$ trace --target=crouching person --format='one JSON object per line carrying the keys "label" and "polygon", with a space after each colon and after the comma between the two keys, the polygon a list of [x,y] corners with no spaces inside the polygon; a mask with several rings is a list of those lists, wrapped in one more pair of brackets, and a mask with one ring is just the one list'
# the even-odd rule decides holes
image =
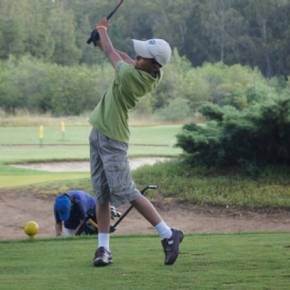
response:
{"label": "crouching person", "polygon": [[[74,235],[79,232],[80,228],[84,226],[84,221],[90,217],[91,218],[96,221],[95,213],[96,211],[96,199],[88,193],[84,191],[76,190],[72,190],[65,193],[58,195],[55,200],[54,205],[55,226],[56,236],[64,235],[65,236],[69,236]],[[90,234],[92,229],[85,226],[83,230],[86,234]]]}

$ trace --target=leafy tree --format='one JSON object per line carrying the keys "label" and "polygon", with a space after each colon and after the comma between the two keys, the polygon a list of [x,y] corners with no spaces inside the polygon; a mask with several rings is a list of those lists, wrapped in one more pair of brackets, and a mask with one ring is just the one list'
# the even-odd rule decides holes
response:
{"label": "leafy tree", "polygon": [[53,58],[54,62],[65,65],[69,65],[78,63],[81,53],[76,44],[76,36],[74,24],[74,18],[73,11],[65,7],[65,2],[59,2],[57,3],[55,8],[53,9],[49,19],[50,30],[54,41],[54,47]]}
{"label": "leafy tree", "polygon": [[5,0],[1,0],[0,5],[0,25],[1,29],[0,36],[0,58],[8,58],[10,54],[19,55],[23,54],[25,50],[24,42],[25,36],[25,28],[23,24],[22,11],[23,3],[19,3],[15,1]]}
{"label": "leafy tree", "polygon": [[[274,76],[288,77],[290,70],[290,59],[289,55],[290,37],[289,19],[290,11],[290,0],[192,0],[164,0],[148,1],[126,0],[127,9],[122,9],[115,15],[109,32],[115,45],[122,50],[126,50],[133,55],[131,38],[144,39],[155,37],[164,38],[195,66],[199,66],[206,62],[221,62],[228,65],[238,64],[247,65],[253,68],[257,66],[268,79]],[[97,20],[106,15],[116,3],[111,1],[91,0],[84,1],[80,0],[0,0],[0,59],[8,59],[11,54],[18,57],[29,54],[40,59],[65,65],[73,65],[78,63],[95,64],[102,64],[104,60],[95,48],[86,44],[86,40]]]}

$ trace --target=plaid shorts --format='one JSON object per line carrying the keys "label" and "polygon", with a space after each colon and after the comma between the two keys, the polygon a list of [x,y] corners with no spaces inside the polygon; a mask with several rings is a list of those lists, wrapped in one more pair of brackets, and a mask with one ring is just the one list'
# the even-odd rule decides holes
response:
{"label": "plaid shorts", "polygon": [[92,185],[97,197],[97,202],[102,203],[108,201],[112,204],[117,207],[125,203],[130,202],[138,198],[141,194],[134,184],[131,174],[127,154],[128,148],[128,144],[111,139],[102,134],[99,130],[93,128],[90,135],[90,157],[91,179]]}

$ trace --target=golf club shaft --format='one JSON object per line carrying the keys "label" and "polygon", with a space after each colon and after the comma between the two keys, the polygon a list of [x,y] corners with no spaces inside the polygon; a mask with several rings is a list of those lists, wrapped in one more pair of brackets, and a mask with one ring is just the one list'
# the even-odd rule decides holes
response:
{"label": "golf club shaft", "polygon": [[124,0],[120,0],[117,6],[108,14],[107,19],[110,20],[110,19],[116,12],[122,4],[123,4]]}
{"label": "golf club shaft", "polygon": [[[114,232],[116,228],[120,223],[128,214],[133,208],[135,206],[131,205],[122,215],[115,224],[111,226],[111,232]],[[147,190],[150,189],[157,189],[157,186],[155,185],[149,185],[147,186],[143,189],[140,191],[143,196]]]}
{"label": "golf club shaft", "polygon": [[[95,28],[91,34],[90,38],[87,40],[87,44],[89,44],[93,42],[96,47],[97,40],[98,42],[99,38],[99,35]],[[114,14],[115,14],[122,4],[123,4],[124,0],[120,0],[116,7],[108,14],[106,18],[108,19],[106,20],[110,20]]]}
{"label": "golf club shaft", "polygon": [[74,234],[78,236],[79,235],[82,233],[87,222],[90,218],[88,217],[86,217],[83,221],[81,225],[79,227],[76,233]]}
{"label": "golf club shaft", "polygon": [[118,220],[111,228],[111,229],[115,229],[118,225],[128,214],[132,209],[134,207],[132,204],[122,215]]}

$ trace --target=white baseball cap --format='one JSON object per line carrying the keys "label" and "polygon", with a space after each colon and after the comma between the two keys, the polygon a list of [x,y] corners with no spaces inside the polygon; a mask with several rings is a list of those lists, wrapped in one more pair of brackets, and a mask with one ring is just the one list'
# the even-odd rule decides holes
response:
{"label": "white baseball cap", "polygon": [[139,56],[146,58],[154,59],[162,66],[163,66],[169,63],[171,58],[172,51],[170,45],[165,40],[161,39],[152,39],[144,41],[137,40],[133,39],[133,42],[135,53]]}

